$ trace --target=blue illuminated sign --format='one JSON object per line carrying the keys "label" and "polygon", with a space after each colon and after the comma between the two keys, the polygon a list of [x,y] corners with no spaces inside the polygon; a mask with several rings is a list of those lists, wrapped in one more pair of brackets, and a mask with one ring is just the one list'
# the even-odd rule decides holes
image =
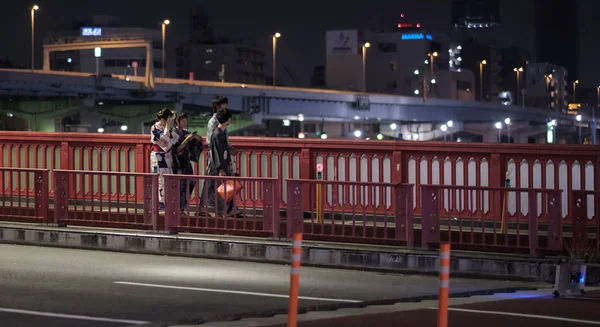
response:
{"label": "blue illuminated sign", "polygon": [[98,28],[84,27],[85,28],[81,28],[81,36],[102,36],[102,28]]}
{"label": "blue illuminated sign", "polygon": [[423,39],[432,40],[432,36],[430,34],[418,33],[403,33],[401,39],[404,40],[421,40]]}

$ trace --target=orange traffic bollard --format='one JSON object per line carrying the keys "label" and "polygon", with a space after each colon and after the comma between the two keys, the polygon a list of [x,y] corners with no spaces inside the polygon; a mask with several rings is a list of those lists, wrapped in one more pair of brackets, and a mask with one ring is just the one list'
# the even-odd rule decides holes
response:
{"label": "orange traffic bollard", "polygon": [[448,308],[449,286],[450,260],[450,244],[442,244],[440,251],[440,271],[439,275],[440,281],[439,293],[438,316],[438,327],[448,327]]}
{"label": "orange traffic bollard", "polygon": [[299,288],[299,274],[301,258],[302,240],[302,233],[297,233],[293,235],[292,260],[291,264],[290,283],[289,305],[288,310],[288,327],[296,327],[297,325],[298,304]]}

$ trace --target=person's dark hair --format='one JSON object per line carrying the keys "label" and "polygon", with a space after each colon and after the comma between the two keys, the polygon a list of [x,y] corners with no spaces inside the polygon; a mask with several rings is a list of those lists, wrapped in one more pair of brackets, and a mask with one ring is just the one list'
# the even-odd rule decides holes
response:
{"label": "person's dark hair", "polygon": [[217,111],[216,116],[217,121],[221,124],[225,123],[226,122],[230,119],[232,118],[232,112],[227,109],[221,109]]}
{"label": "person's dark hair", "polygon": [[159,120],[164,119],[166,120],[167,119],[171,116],[172,116],[173,112],[169,109],[167,108],[163,108],[158,112],[157,117]]}
{"label": "person's dark hair", "polygon": [[223,104],[228,104],[228,98],[223,96],[217,96],[212,102],[213,113],[217,111],[217,107]]}
{"label": "person's dark hair", "polygon": [[188,119],[188,115],[186,113],[182,113],[178,115],[176,120],[178,125],[180,124],[180,120],[184,119]]}

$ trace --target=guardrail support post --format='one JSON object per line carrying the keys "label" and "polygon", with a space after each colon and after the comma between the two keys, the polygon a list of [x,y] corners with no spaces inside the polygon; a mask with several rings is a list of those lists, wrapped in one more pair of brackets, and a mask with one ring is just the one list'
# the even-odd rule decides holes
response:
{"label": "guardrail support post", "polygon": [[402,241],[406,242],[408,248],[414,248],[414,244],[413,213],[414,209],[413,200],[413,191],[414,185],[408,184],[399,184],[394,187],[395,203],[395,225],[396,223],[395,233],[396,239]]}
{"label": "guardrail support post", "polygon": [[440,187],[429,185],[427,186],[421,186],[421,201],[422,205],[421,218],[421,247],[425,249],[429,248],[430,244],[440,244]]}
{"label": "guardrail support post", "polygon": [[68,205],[70,185],[69,182],[69,173],[65,171],[58,171],[54,170],[54,191],[55,189],[54,198],[54,224],[60,225],[61,220],[68,220]]}
{"label": "guardrail support post", "polygon": [[42,223],[46,224],[50,223],[49,214],[49,170],[44,170],[42,171],[34,171],[34,177],[35,207],[34,211],[36,217],[42,217]]}

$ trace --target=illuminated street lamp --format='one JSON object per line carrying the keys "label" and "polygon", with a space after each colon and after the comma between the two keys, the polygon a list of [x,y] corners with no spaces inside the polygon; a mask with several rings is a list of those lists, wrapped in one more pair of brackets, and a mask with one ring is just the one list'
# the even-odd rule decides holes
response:
{"label": "illuminated street lamp", "polygon": [[277,43],[277,39],[281,37],[281,33],[277,32],[272,36],[273,50],[272,48],[273,56],[273,86],[277,85],[276,84],[276,55]]}
{"label": "illuminated street lamp", "polygon": [[324,140],[328,138],[328,135],[326,133],[322,133],[320,137]]}
{"label": "illuminated street lamp", "polygon": [[483,101],[484,98],[483,93],[483,75],[482,73],[483,65],[486,65],[487,63],[488,62],[484,59],[485,60],[480,61],[479,65],[480,71],[480,101]]}
{"label": "illuminated street lamp", "polygon": [[444,135],[444,141],[446,141],[446,132],[448,128],[447,125],[442,125],[440,128]]}
{"label": "illuminated street lamp", "polygon": [[362,47],[362,56],[363,80],[363,92],[366,92],[366,57],[367,53],[366,49],[370,47],[370,43],[368,42],[366,42]]}
{"label": "illuminated street lamp", "polygon": [[170,20],[167,19],[162,22],[162,74],[163,82],[164,84],[165,72],[165,61],[166,53],[165,49],[166,39],[166,26],[170,24]]}
{"label": "illuminated street lamp", "polygon": [[35,35],[34,37],[35,27],[35,11],[39,10],[39,6],[38,5],[34,5],[31,9],[31,69],[34,70],[34,43]]}
{"label": "illuminated street lamp", "polygon": [[354,133],[354,135],[356,138],[360,138],[362,134],[362,133],[360,130],[356,130]]}
{"label": "illuminated street lamp", "polygon": [[498,143],[501,143],[501,137],[502,123],[500,122],[496,122],[495,124],[495,128],[498,129]]}
{"label": "illuminated street lamp", "polygon": [[581,144],[583,143],[582,136],[582,126],[581,122],[582,120],[582,116],[583,115],[579,114],[576,116],[576,120],[578,123],[578,128],[579,144]]}
{"label": "illuminated street lamp", "polygon": [[102,50],[100,47],[96,47],[94,50],[94,55],[96,59],[96,76],[99,76],[99,63],[101,55]]}
{"label": "illuminated street lamp", "polygon": [[508,143],[512,143],[511,140],[511,120],[508,116],[504,121],[504,124],[507,125],[508,137]]}

